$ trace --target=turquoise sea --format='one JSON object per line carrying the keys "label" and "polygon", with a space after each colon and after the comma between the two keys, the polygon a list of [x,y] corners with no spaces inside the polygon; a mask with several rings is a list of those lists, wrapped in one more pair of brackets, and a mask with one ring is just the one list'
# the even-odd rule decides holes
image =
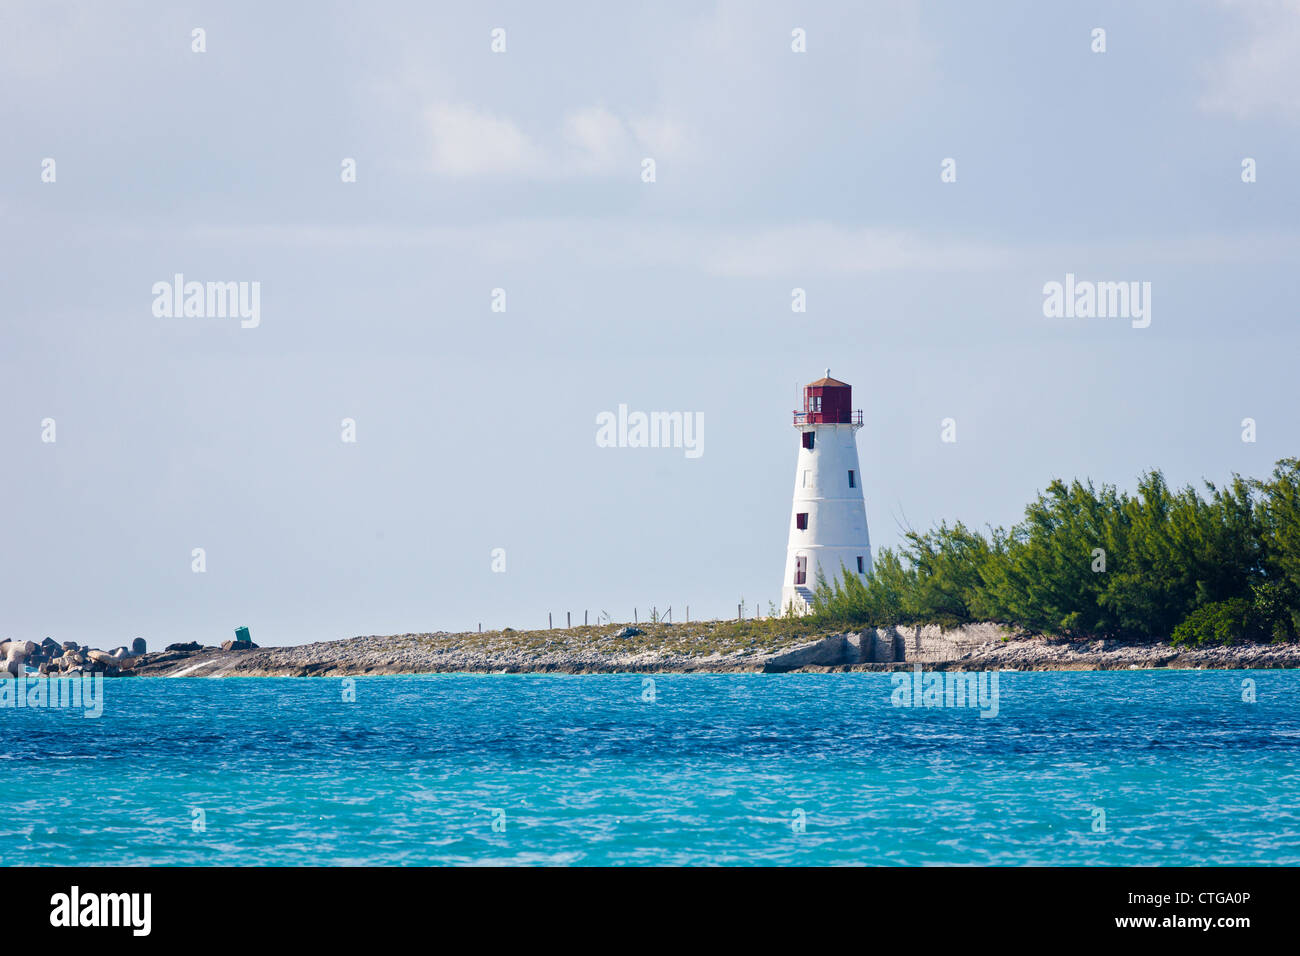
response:
{"label": "turquoise sea", "polygon": [[[105,682],[103,717],[88,720],[77,710],[0,708],[0,777],[6,798],[0,864],[309,864],[1139,864],[1300,864],[1300,673],[1284,671],[1146,671],[1134,672],[1002,673],[997,717],[982,718],[978,709],[894,707],[890,674],[702,675],[607,676],[459,675],[359,678],[351,702],[343,679],[123,679]],[[1254,682],[1255,703],[1242,701],[1245,681]]]}

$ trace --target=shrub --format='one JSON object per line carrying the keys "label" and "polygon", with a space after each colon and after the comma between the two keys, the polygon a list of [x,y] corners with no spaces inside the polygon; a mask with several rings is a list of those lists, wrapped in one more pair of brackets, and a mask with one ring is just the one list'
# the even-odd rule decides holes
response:
{"label": "shrub", "polygon": [[1173,491],[1158,470],[1141,476],[1134,494],[1091,483],[1052,481],[1010,529],[993,528],[986,534],[945,523],[926,533],[908,531],[899,549],[881,548],[866,579],[846,570],[833,582],[817,581],[813,612],[828,623],[873,626],[900,624],[956,625],[987,620],[1052,634],[1164,639],[1176,634],[1180,643],[1230,642],[1238,640],[1294,640],[1300,631],[1300,458],[1279,461],[1269,481],[1247,481],[1237,476],[1223,489],[1207,482],[1204,495],[1189,487]]}
{"label": "shrub", "polygon": [[1265,634],[1251,601],[1241,598],[1233,598],[1200,606],[1194,610],[1174,629],[1171,642],[1175,646],[1198,647],[1207,644],[1231,645],[1240,641],[1259,640]]}

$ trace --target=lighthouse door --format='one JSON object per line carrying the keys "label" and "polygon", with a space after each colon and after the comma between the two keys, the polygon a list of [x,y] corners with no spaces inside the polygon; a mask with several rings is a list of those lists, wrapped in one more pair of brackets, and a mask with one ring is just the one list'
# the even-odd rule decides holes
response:
{"label": "lighthouse door", "polygon": [[807,574],[807,556],[796,556],[794,583],[796,585],[805,585]]}

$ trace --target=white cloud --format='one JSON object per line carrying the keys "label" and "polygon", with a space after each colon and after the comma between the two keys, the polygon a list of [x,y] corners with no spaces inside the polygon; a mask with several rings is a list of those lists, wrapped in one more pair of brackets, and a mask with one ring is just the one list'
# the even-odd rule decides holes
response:
{"label": "white cloud", "polygon": [[[721,188],[742,197],[769,183],[773,175],[803,162],[810,150],[836,146],[834,135],[845,123],[863,131],[905,113],[939,84],[940,52],[917,4],[804,4],[796,11],[780,0],[717,0],[677,27],[671,50],[654,63],[648,86],[654,93],[645,119],[633,127],[641,139],[654,145],[655,154],[698,170],[700,174],[677,179],[714,194]],[[791,28],[806,27],[811,52],[801,56],[790,51]]]}
{"label": "white cloud", "polygon": [[1248,22],[1249,36],[1245,42],[1228,52],[1211,68],[1208,89],[1199,103],[1204,110],[1229,113],[1243,119],[1261,115],[1278,115],[1291,120],[1300,119],[1300,0],[1256,0],[1249,4],[1231,3],[1227,5],[1241,10]]}
{"label": "white cloud", "polygon": [[[815,52],[803,57],[790,52],[791,14],[787,4],[774,0],[719,0],[693,11],[665,35],[654,35],[627,53],[633,83],[603,77],[598,104],[561,94],[549,102],[531,90],[518,91],[495,112],[470,105],[442,106],[449,114],[434,171],[452,176],[509,176],[547,180],[601,177],[635,182],[643,156],[671,166],[676,189],[744,196],[805,161],[810,150],[835,147],[842,122],[864,131],[902,113],[937,85],[939,52],[919,11],[906,4],[860,10],[849,4],[801,13]],[[528,159],[513,164],[477,162],[478,150],[447,140],[460,135],[480,139],[509,138]],[[423,102],[472,103],[476,93],[447,79],[420,83]]]}
{"label": "white cloud", "polygon": [[511,174],[535,175],[544,167],[540,149],[511,120],[498,118],[470,107],[444,104],[436,106],[428,112],[432,139],[432,167],[435,172],[458,177]]}
{"label": "white cloud", "polygon": [[629,161],[631,143],[628,129],[620,119],[606,108],[599,106],[572,111],[566,117],[563,125],[564,137],[570,148],[574,168],[584,172],[611,172],[621,164],[627,163],[627,169],[632,170]]}
{"label": "white cloud", "polygon": [[[190,226],[176,231],[168,241],[299,247],[421,247],[480,263],[580,265],[585,268],[665,268],[729,278],[792,279],[884,273],[948,274],[978,272],[1121,270],[1159,265],[1207,265],[1290,262],[1300,258],[1300,234],[1271,233],[1160,237],[1052,244],[961,237],[894,228],[845,226],[824,222],[797,222],[758,229],[710,226],[694,223],[640,222],[633,228],[621,219],[561,218],[501,221],[465,226],[423,226],[300,224]],[[105,239],[154,242],[161,236],[156,226],[115,226],[102,235]]]}
{"label": "white cloud", "polygon": [[664,116],[635,118],[629,124],[638,142],[648,154],[660,160],[680,161],[687,156],[688,140],[684,130],[676,121]]}
{"label": "white cloud", "polygon": [[456,177],[512,177],[530,179],[558,179],[587,176],[635,178],[642,155],[665,159],[679,158],[684,154],[686,141],[678,125],[663,117],[641,117],[626,121],[604,105],[572,109],[564,115],[555,134],[538,140],[524,133],[512,119],[493,115],[468,105],[441,104],[429,110],[432,150],[431,170],[439,174]]}
{"label": "white cloud", "polygon": [[844,227],[820,222],[782,226],[750,233],[722,236],[705,255],[705,270],[723,276],[758,277],[773,275],[841,275],[888,271],[930,270],[943,272],[991,269],[1004,265],[1010,260],[1006,250],[992,243],[934,238],[910,232],[889,229]]}

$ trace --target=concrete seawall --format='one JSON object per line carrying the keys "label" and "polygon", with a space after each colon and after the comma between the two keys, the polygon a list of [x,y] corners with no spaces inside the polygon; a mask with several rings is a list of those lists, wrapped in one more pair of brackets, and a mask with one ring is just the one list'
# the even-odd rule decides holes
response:
{"label": "concrete seawall", "polygon": [[764,671],[779,672],[809,666],[853,666],[862,664],[941,663],[954,661],[1013,635],[1013,630],[996,624],[982,623],[944,630],[935,625],[917,626],[890,626],[831,636],[792,649],[772,657],[765,663]]}

